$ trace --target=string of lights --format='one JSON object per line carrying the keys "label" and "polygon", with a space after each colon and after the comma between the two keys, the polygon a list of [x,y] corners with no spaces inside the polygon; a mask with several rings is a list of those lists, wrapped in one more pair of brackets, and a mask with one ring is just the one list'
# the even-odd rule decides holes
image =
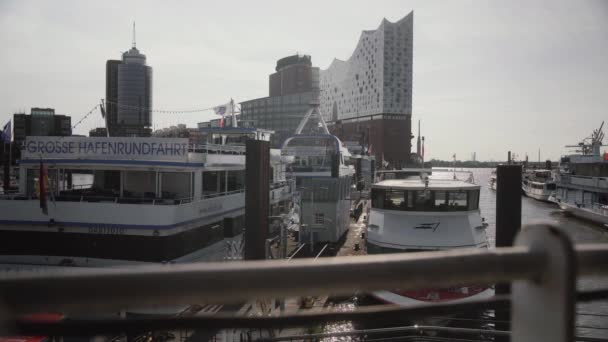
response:
{"label": "string of lights", "polygon": [[106,100],[106,103],[114,105],[121,108],[140,110],[149,111],[154,113],[175,114],[184,114],[201,112],[213,110],[216,106],[205,108],[194,109],[186,110],[173,110],[155,109],[144,107],[128,105],[118,103],[114,101]]}
{"label": "string of lights", "polygon": [[99,104],[97,104],[86,114],[82,117],[81,117],[79,121],[75,123],[72,127],[72,131],[73,130],[85,120],[101,105]]}

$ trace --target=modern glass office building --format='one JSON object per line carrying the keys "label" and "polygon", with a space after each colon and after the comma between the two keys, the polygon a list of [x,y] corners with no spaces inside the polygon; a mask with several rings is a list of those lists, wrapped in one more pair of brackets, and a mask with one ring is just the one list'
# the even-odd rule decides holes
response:
{"label": "modern glass office building", "polygon": [[298,125],[310,107],[311,103],[318,102],[319,92],[319,69],[312,66],[311,57],[307,55],[292,55],[278,60],[274,73],[269,76],[269,97],[262,98],[241,102],[241,119],[251,123],[256,127],[272,130],[276,133],[271,137],[271,145],[276,148],[280,147],[285,139],[293,135]]}
{"label": "modern glass office building", "polygon": [[122,60],[108,60],[106,64],[106,112],[108,116],[107,124],[111,136],[150,136],[152,121],[152,68],[146,65],[146,57],[134,45],[130,50],[122,54]]}

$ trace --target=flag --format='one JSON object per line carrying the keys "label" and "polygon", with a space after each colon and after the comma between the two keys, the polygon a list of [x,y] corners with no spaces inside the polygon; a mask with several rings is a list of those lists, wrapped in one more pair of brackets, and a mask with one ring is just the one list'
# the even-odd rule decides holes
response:
{"label": "flag", "polygon": [[40,207],[42,210],[43,214],[48,215],[48,208],[46,198],[48,180],[46,170],[44,167],[42,160],[41,159],[40,164],[38,183],[38,190],[40,203]]}
{"label": "flag", "polygon": [[220,127],[224,127],[225,122],[225,118],[224,120],[226,114],[231,114],[231,104],[229,101],[229,103],[217,106],[213,108],[214,111],[216,115],[221,115],[222,117],[220,121]]}
{"label": "flag", "polygon": [[214,111],[216,115],[220,115],[223,117],[227,114],[231,114],[231,103],[227,103],[227,104],[220,105],[213,108]]}
{"label": "flag", "polygon": [[11,119],[10,121],[9,119],[8,123],[5,124],[3,128],[2,134],[0,136],[2,142],[10,143],[12,139]]}

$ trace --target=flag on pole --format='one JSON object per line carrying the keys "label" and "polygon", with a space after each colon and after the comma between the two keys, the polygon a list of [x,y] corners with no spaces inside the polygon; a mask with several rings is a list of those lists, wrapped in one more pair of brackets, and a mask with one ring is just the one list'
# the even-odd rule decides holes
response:
{"label": "flag on pole", "polygon": [[230,115],[232,111],[231,108],[231,104],[229,101],[229,103],[217,106],[213,108],[214,111],[216,115],[221,115],[222,117],[220,121],[220,127],[224,127],[225,116],[226,114]]}
{"label": "flag on pole", "polygon": [[9,120],[3,127],[3,129],[0,135],[0,139],[1,141],[6,143],[10,143],[12,139],[12,127],[11,120]]}

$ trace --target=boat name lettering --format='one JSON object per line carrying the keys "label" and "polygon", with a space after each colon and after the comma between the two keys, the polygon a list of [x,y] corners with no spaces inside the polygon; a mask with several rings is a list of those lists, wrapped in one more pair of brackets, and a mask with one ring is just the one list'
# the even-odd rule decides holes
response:
{"label": "boat name lettering", "polygon": [[185,156],[187,152],[187,144],[175,142],[139,142],[117,141],[85,141],[87,140],[73,141],[57,140],[51,141],[27,140],[25,148],[28,153],[36,155],[39,154],[74,154],[85,155],[89,154],[102,155],[129,156],[141,155],[172,156]]}
{"label": "boat name lettering", "polygon": [[125,233],[125,228],[110,226],[104,226],[100,225],[100,226],[89,227],[89,233],[94,234],[115,235],[124,235]]}
{"label": "boat name lettering", "polygon": [[421,223],[414,227],[414,229],[418,229],[431,230],[434,232],[438,227],[441,224],[438,222],[434,223]]}

